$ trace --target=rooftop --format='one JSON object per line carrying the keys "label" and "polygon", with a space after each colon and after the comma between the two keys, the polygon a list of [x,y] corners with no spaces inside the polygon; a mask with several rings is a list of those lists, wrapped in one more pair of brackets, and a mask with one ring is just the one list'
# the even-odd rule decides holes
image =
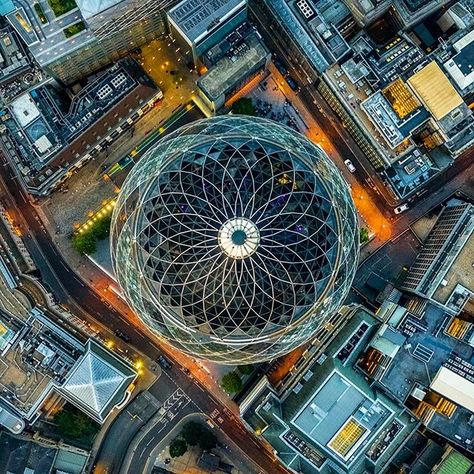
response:
{"label": "rooftop", "polygon": [[[407,312],[397,325],[396,329],[407,338],[405,343],[400,349],[390,363],[380,380],[381,384],[397,399],[401,402],[406,402],[416,385],[428,388],[436,377],[441,367],[445,365],[450,357],[455,354],[468,364],[474,364],[474,348],[456,338],[446,335],[444,331],[449,319],[444,310],[429,303],[424,310],[422,317]],[[450,418],[436,412],[427,426],[455,443],[471,450],[465,440],[472,438],[472,428],[469,424],[469,417],[472,413],[466,407],[458,406]]]}
{"label": "rooftop", "polygon": [[21,44],[17,39],[16,35],[10,28],[6,28],[0,31],[0,81],[7,80],[27,70],[30,66],[30,61]]}
{"label": "rooftop", "polygon": [[389,410],[377,401],[372,401],[346,378],[335,370],[323,384],[301,409],[291,422],[296,427],[316,444],[331,450],[344,461],[348,460],[354,452],[369,435],[387,421],[391,414]]}
{"label": "rooftop", "polygon": [[81,12],[83,17],[87,20],[94,16],[101,14],[110,8],[119,4],[124,0],[76,0],[76,3],[79,8]]}
{"label": "rooftop", "polygon": [[2,369],[0,373],[0,425],[6,427],[13,432],[21,432],[24,427],[23,419],[32,423],[37,417],[45,400],[55,390],[99,422],[103,422],[110,410],[124,399],[128,387],[136,375],[132,369],[111,353],[91,340],[85,345],[86,335],[80,340],[52,321],[51,315],[36,307],[31,310],[27,321],[22,321],[9,314],[0,311],[1,328],[10,330],[12,336],[1,351]]}
{"label": "rooftop", "polygon": [[366,113],[368,117],[380,131],[387,142],[392,148],[396,147],[408,137],[414,129],[420,125],[429,118],[429,113],[412,99],[412,104],[410,106],[409,95],[400,98],[400,102],[403,102],[406,108],[402,113],[400,108],[394,109],[387,98],[386,95],[393,99],[393,103],[396,107],[395,94],[391,90],[383,92],[378,91],[363,102],[362,101],[361,106]]}
{"label": "rooftop", "polygon": [[50,84],[46,84],[20,96],[5,110],[0,113],[3,117],[3,124],[8,128],[4,140],[10,140],[19,159],[18,171],[32,191],[39,193],[54,179],[60,179],[80,159],[87,153],[92,154],[98,141],[109,143],[106,138],[111,133],[132,114],[129,109],[136,112],[137,108],[144,107],[149,99],[160,96],[160,91],[138,65],[132,59],[125,59],[118,62],[98,76],[94,76],[79,93],[71,97],[66,91]]}
{"label": "rooftop", "polygon": [[434,176],[440,171],[440,167],[431,159],[429,155],[422,154],[419,149],[415,149],[414,151],[406,154],[396,161],[393,162],[391,166],[384,171],[384,173],[399,196],[403,198],[407,196]]}
{"label": "rooftop", "polygon": [[68,446],[61,442],[59,446],[53,443],[42,444],[41,440],[35,441],[30,438],[14,436],[0,431],[0,474],[46,474],[55,473],[82,474],[88,459],[88,453],[78,448]]}
{"label": "rooftop", "polygon": [[341,472],[362,473],[366,462],[375,464],[379,469],[383,469],[384,464],[413,431],[416,426],[403,411],[380,392],[371,388],[362,375],[353,369],[353,365],[380,323],[361,308],[353,310],[353,315],[324,352],[325,357],[315,360],[284,388],[279,399],[270,392],[264,392],[244,414],[244,418],[253,426],[263,430],[263,435],[272,445],[285,464],[305,474]]}
{"label": "rooftop", "polygon": [[95,342],[89,341],[85,352],[71,371],[60,390],[67,398],[75,401],[79,406],[96,419],[103,421],[113,407],[122,401],[126,390],[136,377],[135,372],[109,352],[104,350]]}
{"label": "rooftop", "polygon": [[443,65],[453,80],[462,92],[470,88],[474,83],[474,30],[473,30],[455,43],[453,46],[457,53],[448,60]]}
{"label": "rooftop", "polygon": [[474,261],[474,240],[472,237],[463,247],[456,257],[448,271],[444,276],[442,284],[438,286],[433,295],[432,298],[442,304],[445,304],[458,286],[459,285],[469,290],[474,293],[474,286],[472,276],[472,265]]}
{"label": "rooftop", "polygon": [[314,35],[309,34],[301,20],[298,18],[288,2],[284,0],[264,0],[270,9],[274,11],[276,17],[283,27],[294,39],[304,53],[315,70],[321,73],[326,70],[329,65],[328,61],[325,57]]}
{"label": "rooftop", "polygon": [[443,367],[440,368],[432,382],[430,388],[461,406],[474,413],[474,375],[471,381],[465,376],[459,374],[447,367]]}
{"label": "rooftop", "polygon": [[0,432],[0,474],[15,474],[19,473],[30,474],[51,474],[55,459],[57,453],[57,449],[14,437],[6,433]]}
{"label": "rooftop", "polygon": [[198,81],[198,86],[206,95],[210,100],[215,100],[233,88],[247,75],[254,69],[261,66],[270,55],[264,44],[261,42],[256,33],[250,33],[236,51],[230,51],[222,58],[204,75]]}
{"label": "rooftop", "polygon": [[432,61],[408,79],[408,82],[434,117],[439,120],[464,103],[461,97],[457,92],[449,80],[441,69],[437,62]]}
{"label": "rooftop", "polygon": [[183,32],[190,42],[198,42],[209,32],[238,10],[245,7],[247,1],[243,0],[209,0],[204,2],[201,0],[183,0],[179,3],[168,12],[168,18]]}
{"label": "rooftop", "polygon": [[433,474],[469,474],[474,465],[469,459],[457,451],[451,449],[449,452],[433,471]]}

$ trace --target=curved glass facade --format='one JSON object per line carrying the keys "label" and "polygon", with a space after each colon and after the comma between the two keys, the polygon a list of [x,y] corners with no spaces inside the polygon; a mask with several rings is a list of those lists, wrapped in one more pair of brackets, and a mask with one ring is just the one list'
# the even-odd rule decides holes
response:
{"label": "curved glass facade", "polygon": [[293,130],[265,119],[231,115],[202,120],[182,127],[162,140],[142,158],[125,181],[113,214],[111,246],[115,274],[130,304],[145,323],[179,349],[201,358],[229,364],[243,364],[266,360],[282,355],[307,341],[328,317],[336,311],[347,294],[357,266],[359,241],[356,212],[346,183],[337,169],[321,149]]}

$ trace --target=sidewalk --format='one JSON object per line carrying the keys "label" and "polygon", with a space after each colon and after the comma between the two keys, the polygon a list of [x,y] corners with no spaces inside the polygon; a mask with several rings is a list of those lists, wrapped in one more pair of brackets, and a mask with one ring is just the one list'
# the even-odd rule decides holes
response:
{"label": "sidewalk", "polygon": [[[213,396],[236,415],[240,415],[237,405],[227,396],[219,385],[219,381],[214,379],[211,372],[196,359],[175,349],[147,328],[126,303],[123,299],[110,289],[111,285],[118,289],[118,283],[103,272],[86,257],[80,255],[72,247],[70,239],[64,235],[55,235],[54,230],[53,216],[48,216],[41,207],[35,206],[46,228],[52,237],[53,241],[67,263],[85,283],[96,291],[100,293],[100,297],[123,315],[150,338],[155,345],[161,348],[182,366],[188,368],[196,379],[212,392]],[[110,330],[101,325],[106,331],[110,332]]]}

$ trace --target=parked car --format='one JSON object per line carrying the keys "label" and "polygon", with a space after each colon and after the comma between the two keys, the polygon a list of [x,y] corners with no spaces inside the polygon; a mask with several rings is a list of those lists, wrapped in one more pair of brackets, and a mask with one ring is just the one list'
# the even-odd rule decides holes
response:
{"label": "parked car", "polygon": [[301,89],[300,88],[297,83],[292,77],[288,75],[286,78],[286,80],[289,86],[293,91],[297,92]]}
{"label": "parked car", "polygon": [[402,204],[404,205],[399,206],[394,209],[394,212],[395,214],[399,214],[405,211],[409,208],[408,204]]}
{"label": "parked car", "polygon": [[115,330],[115,335],[121,339],[125,342],[128,343],[131,341],[130,337],[124,333],[120,330],[116,329],[118,330]]}
{"label": "parked car", "polygon": [[356,169],[352,162],[348,159],[344,161],[344,163],[350,172],[353,173],[357,170]]}
{"label": "parked car", "polygon": [[170,370],[172,368],[172,364],[165,356],[161,355],[160,355],[157,360],[159,364],[162,368],[166,370]]}

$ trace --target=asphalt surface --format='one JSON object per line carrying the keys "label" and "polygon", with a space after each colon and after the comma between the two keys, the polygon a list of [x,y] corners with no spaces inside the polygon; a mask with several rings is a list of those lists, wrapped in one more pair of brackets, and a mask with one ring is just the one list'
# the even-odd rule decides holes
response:
{"label": "asphalt surface", "polygon": [[122,464],[128,449],[133,439],[139,432],[152,418],[158,411],[161,405],[149,392],[144,392],[140,394],[131,402],[127,406],[114,421],[110,428],[97,456],[94,468],[99,472],[117,472]]}
{"label": "asphalt surface", "polygon": [[229,444],[245,451],[247,457],[256,464],[254,472],[262,471],[270,474],[288,472],[281,466],[272,453],[264,449],[258,439],[243,426],[238,418],[227,409],[191,375],[186,373],[177,363],[168,371],[163,371],[162,376],[148,391],[160,401],[168,399],[178,390],[182,390],[189,401],[182,400],[183,409],[178,412],[171,407],[166,416],[172,418],[175,423],[166,423],[166,420],[160,421],[140,442],[129,461],[129,465],[134,467],[129,472],[143,473],[148,460],[152,452],[158,444],[173,428],[182,418],[191,413],[202,413],[211,418],[215,428],[219,427],[229,439]]}

